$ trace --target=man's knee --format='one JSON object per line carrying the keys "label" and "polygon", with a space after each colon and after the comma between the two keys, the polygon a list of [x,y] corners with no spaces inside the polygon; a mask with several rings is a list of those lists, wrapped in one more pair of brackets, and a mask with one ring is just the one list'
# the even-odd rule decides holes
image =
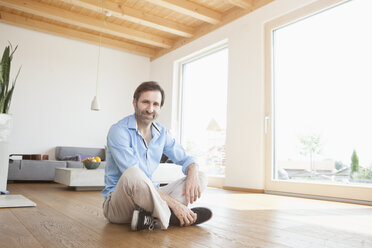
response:
{"label": "man's knee", "polygon": [[123,180],[125,185],[135,185],[142,184],[147,181],[149,180],[142,170],[137,167],[133,166],[135,167],[131,167],[124,171],[124,172],[122,175],[121,180]]}
{"label": "man's knee", "polygon": [[201,190],[202,191],[204,191],[206,188],[208,184],[208,176],[206,175],[207,174],[201,171],[199,171],[199,182]]}
{"label": "man's knee", "polygon": [[129,177],[127,178],[136,177],[141,177],[143,173],[143,175],[144,175],[143,171],[139,168],[135,166],[134,166],[132,167],[131,167],[125,170],[123,174],[124,177]]}

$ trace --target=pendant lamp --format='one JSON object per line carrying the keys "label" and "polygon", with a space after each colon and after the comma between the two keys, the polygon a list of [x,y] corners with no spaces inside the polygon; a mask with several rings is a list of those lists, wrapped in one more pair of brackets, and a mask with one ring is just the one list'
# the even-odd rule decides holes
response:
{"label": "pendant lamp", "polygon": [[97,70],[96,81],[96,93],[92,101],[91,106],[91,110],[98,111],[100,110],[100,105],[98,99],[98,88],[99,76],[100,58],[101,40],[101,31],[100,33],[100,40],[98,50]]}
{"label": "pendant lamp", "polygon": [[[97,62],[97,66],[96,85],[96,93],[91,103],[91,110],[95,111],[99,111],[101,108],[98,99],[98,88],[99,78],[100,60],[100,55],[102,39],[102,33],[100,29],[99,37],[98,56]],[[104,16],[105,15],[104,8],[104,0],[102,0],[102,4],[101,13],[102,22],[105,23]],[[106,11],[106,16],[110,16],[111,14],[110,12]]]}

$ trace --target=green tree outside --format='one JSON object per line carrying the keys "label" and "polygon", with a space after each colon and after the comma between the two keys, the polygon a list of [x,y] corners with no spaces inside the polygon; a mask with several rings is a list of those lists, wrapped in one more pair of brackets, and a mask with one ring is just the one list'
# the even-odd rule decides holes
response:
{"label": "green tree outside", "polygon": [[321,142],[320,140],[321,138],[319,134],[311,134],[313,135],[304,136],[299,138],[302,145],[301,152],[301,154],[305,156],[309,155],[310,159],[310,165],[311,171],[314,171],[314,155],[322,153],[321,152]]}
{"label": "green tree outside", "polygon": [[354,149],[351,157],[351,166],[350,177],[353,178],[354,178],[354,175],[358,173],[360,169],[359,163],[359,159],[357,154],[355,150]]}

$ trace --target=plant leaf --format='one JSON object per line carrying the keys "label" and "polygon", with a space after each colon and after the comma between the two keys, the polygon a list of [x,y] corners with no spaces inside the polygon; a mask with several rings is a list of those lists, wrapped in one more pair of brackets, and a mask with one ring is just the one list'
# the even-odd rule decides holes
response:
{"label": "plant leaf", "polygon": [[8,47],[7,45],[4,50],[2,58],[0,64],[0,113],[8,113],[11,101],[15,86],[16,81],[20,73],[21,68],[20,67],[15,78],[12,83],[10,90],[9,89],[9,83],[11,64],[12,59],[13,55],[18,47],[17,45],[13,50],[13,48],[10,42]]}
{"label": "plant leaf", "polygon": [[4,112],[2,113],[8,113],[8,112],[10,105],[11,99],[13,94],[14,88],[15,85],[13,85],[11,89],[7,92],[7,94],[5,98],[4,105]]}
{"label": "plant leaf", "polygon": [[7,46],[4,51],[1,63],[2,82],[3,93],[3,97],[5,96],[5,92],[7,92],[9,83],[10,65],[11,59],[9,56],[10,52],[10,48],[11,47]]}
{"label": "plant leaf", "polygon": [[14,49],[14,51],[12,48],[12,52],[9,57],[11,58],[11,61],[13,56],[13,55],[17,49],[18,48],[18,44]]}

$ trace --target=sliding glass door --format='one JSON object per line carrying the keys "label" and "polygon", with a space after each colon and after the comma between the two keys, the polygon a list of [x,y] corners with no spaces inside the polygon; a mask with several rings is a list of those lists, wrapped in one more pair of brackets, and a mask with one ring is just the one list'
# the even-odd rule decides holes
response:
{"label": "sliding glass door", "polygon": [[354,0],[352,1],[333,1],[333,5],[320,1],[272,22],[266,26],[267,59],[267,92],[266,121],[271,120],[266,145],[268,171],[266,181],[269,189],[310,194],[321,195],[329,189],[351,186],[347,191],[357,190],[367,192],[365,196],[356,198],[354,194],[325,194],[329,196],[367,200],[372,200],[372,99],[371,95],[372,83],[372,46],[371,17],[372,2],[367,0]]}

